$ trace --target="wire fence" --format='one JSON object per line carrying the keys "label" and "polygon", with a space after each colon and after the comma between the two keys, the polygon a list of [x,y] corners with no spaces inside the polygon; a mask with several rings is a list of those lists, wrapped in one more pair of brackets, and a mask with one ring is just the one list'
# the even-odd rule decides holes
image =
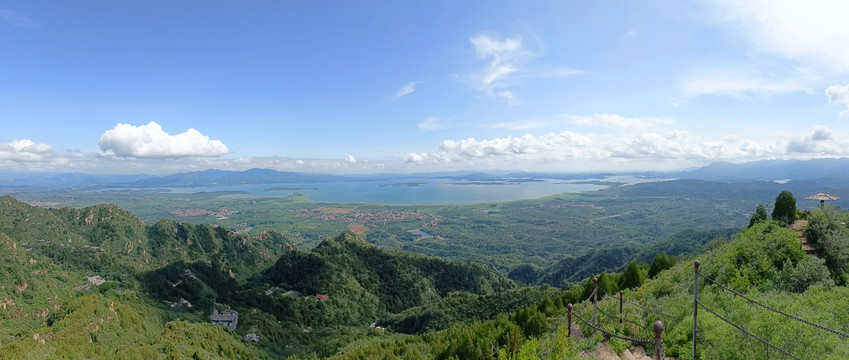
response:
{"label": "wire fence", "polygon": [[819,329],[825,331],[835,334],[844,338],[849,338],[849,334],[840,331],[834,330],[787,313],[765,304],[761,303],[746,296],[712,279],[697,272],[696,274],[707,281],[735,295],[763,308],[786,317]]}
{"label": "wire fence", "polygon": [[[740,325],[734,323],[707,306],[698,299],[699,278],[703,279],[709,283],[716,286],[737,297],[739,297],[747,301],[752,305],[756,305],[762,308],[790,319],[839,336],[843,338],[849,337],[849,334],[820,325],[785,312],[760,302],[740,293],[721,283],[699,272],[699,263],[697,260],[694,264],[694,304],[715,316],[719,319],[741,332],[751,339],[757,340],[764,345],[766,350],[773,349],[780,353],[784,357],[789,357],[795,359],[801,359],[787,350],[777,346],[747,330]],[[702,334],[696,328],[696,314],[694,313],[694,336]],[[696,348],[696,342],[694,337],[693,341],[693,355],[695,358]]]}
{"label": "wire fence", "polygon": [[[618,317],[610,314],[599,307],[599,303],[604,300],[604,296],[600,299],[596,298],[600,290],[605,294],[609,295],[605,290],[598,287],[597,281],[593,281],[596,285],[586,300],[582,302],[581,307],[570,308],[569,317],[574,316],[582,323],[591,328],[612,338],[616,338],[636,344],[655,344],[657,360],[665,360],[665,347],[663,343],[661,335],[663,327],[662,323],[658,321],[653,328],[656,336],[654,339],[645,339],[627,336],[618,334],[612,331],[606,330],[597,324],[598,319],[595,314],[599,314],[616,321],[627,321],[641,329],[645,329],[644,326],[630,320],[624,318],[622,311],[622,303],[620,303],[620,313]],[[592,321],[588,321],[577,313],[584,308],[587,303],[593,303],[593,316]],[[572,325],[570,319],[570,330]],[[620,301],[624,299],[620,296]]]}
{"label": "wire fence", "polygon": [[788,351],[777,346],[764,339],[761,338],[748,331],[741,326],[734,323],[707,307],[702,303],[697,301],[698,305],[702,308],[715,316],[721,320],[742,332],[748,336],[752,338],[761,342],[767,346],[778,351],[787,357],[790,357],[794,359],[800,360],[802,359],[794,355]]}
{"label": "wire fence", "polygon": [[624,316],[624,314],[620,313],[618,317],[610,314],[604,311],[599,306],[598,310],[601,314],[611,319],[616,320],[621,320],[628,323],[636,326],[642,329],[647,329],[651,330],[650,327],[646,327],[644,324],[640,324],[633,321]]}
{"label": "wire fence", "polygon": [[598,331],[613,337],[628,341],[635,343],[646,344],[651,344],[655,343],[655,339],[642,339],[624,336],[620,335],[610,332],[592,324],[581,317],[576,313],[572,315],[588,326]]}
{"label": "wire fence", "polygon": [[[751,339],[763,344],[768,357],[770,350],[774,350],[784,358],[801,359],[789,351],[776,345],[733,322],[713,309],[707,306],[698,299],[699,278],[726,291],[734,296],[742,298],[752,304],[790,319],[841,337],[841,344],[843,339],[849,338],[849,333],[827,327],[788,313],[753,299],[709,277],[698,273],[698,260],[695,264],[693,322],[693,355],[695,359],[697,347],[697,338],[703,343],[715,350],[715,344],[707,339],[697,327],[697,315],[696,311],[699,307],[706,311]],[[570,310],[570,316],[574,315],[577,319],[589,327],[610,337],[617,338],[637,344],[655,344],[658,358],[665,359],[665,347],[661,339],[662,325],[659,320],[655,325],[656,339],[644,339],[620,335],[612,331],[603,329],[597,322],[596,314],[599,313],[612,320],[626,321],[644,330],[645,326],[625,318],[622,305],[626,303],[637,307],[643,310],[648,314],[657,314],[675,322],[683,321],[689,315],[677,316],[661,311],[656,308],[623,298],[620,291],[620,309],[619,316],[613,315],[599,308],[599,303],[607,296],[612,295],[596,285],[598,281],[594,281],[594,290],[590,294],[587,301],[583,301],[580,307],[574,309],[574,314]],[[593,304],[593,317],[592,322],[586,320],[577,313],[589,303]],[[602,294],[601,298],[595,301],[598,294]]]}
{"label": "wire fence", "polygon": [[[673,322],[679,322],[685,319],[688,315],[678,316],[672,315],[659,310],[653,307],[645,305],[623,298],[624,302],[638,307],[642,309],[648,311],[646,312],[657,314],[665,317]],[[599,288],[600,291],[606,295],[611,295],[606,292],[603,288]]]}

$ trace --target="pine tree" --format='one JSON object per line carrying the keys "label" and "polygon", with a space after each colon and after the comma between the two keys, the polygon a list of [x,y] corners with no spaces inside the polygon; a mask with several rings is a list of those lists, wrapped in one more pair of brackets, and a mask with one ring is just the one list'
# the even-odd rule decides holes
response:
{"label": "pine tree", "polygon": [[623,278],[622,283],[620,287],[622,289],[626,289],[638,287],[642,285],[643,279],[640,273],[639,267],[635,261],[631,261],[627,266],[623,274]]}
{"label": "pine tree", "polygon": [[795,221],[796,201],[793,195],[790,191],[784,190],[777,197],[775,201],[775,207],[772,214],[772,218],[775,220],[780,220],[789,225]]}

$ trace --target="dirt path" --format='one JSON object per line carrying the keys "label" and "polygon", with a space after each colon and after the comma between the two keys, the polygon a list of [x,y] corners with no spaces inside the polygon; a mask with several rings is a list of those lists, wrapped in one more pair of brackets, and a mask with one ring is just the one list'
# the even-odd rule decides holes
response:
{"label": "dirt path", "polygon": [[801,244],[803,249],[806,253],[810,255],[818,258],[819,256],[814,247],[808,243],[808,241],[804,233],[804,229],[808,224],[808,220],[797,220],[789,227],[798,233],[797,239]]}

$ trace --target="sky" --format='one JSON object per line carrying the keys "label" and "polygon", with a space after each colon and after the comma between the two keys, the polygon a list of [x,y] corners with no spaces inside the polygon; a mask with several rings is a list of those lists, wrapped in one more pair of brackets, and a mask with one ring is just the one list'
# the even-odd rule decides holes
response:
{"label": "sky", "polygon": [[254,1],[31,1],[0,0],[0,171],[159,174],[211,169],[242,170],[254,168],[323,173],[421,172],[495,169],[558,172],[681,170],[720,161],[741,162],[769,159],[805,159],[849,156],[849,1],[592,1]]}

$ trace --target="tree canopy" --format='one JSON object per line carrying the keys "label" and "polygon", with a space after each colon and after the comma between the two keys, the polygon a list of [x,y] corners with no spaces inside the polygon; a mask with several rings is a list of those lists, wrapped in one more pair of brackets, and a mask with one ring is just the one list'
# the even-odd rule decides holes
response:
{"label": "tree canopy", "polygon": [[783,220],[787,225],[795,221],[796,205],[796,199],[790,191],[784,190],[776,197],[774,209],[772,213],[772,218],[776,220]]}
{"label": "tree canopy", "polygon": [[760,222],[768,220],[767,215],[767,213],[764,204],[759,204],[756,210],[752,215],[748,226],[750,228],[756,224]]}

